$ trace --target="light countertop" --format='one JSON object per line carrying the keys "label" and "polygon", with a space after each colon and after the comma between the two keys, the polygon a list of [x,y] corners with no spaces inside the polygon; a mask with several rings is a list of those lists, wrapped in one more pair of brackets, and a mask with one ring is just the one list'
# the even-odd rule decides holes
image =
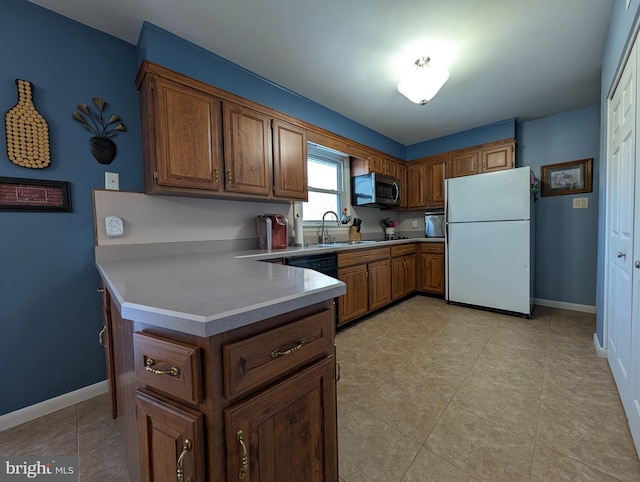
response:
{"label": "light countertop", "polygon": [[97,267],[123,318],[200,336],[207,337],[343,295],[346,291],[345,285],[340,281],[312,270],[258,261],[271,259],[375,247],[412,242],[443,242],[440,238],[417,238],[338,247],[307,246],[268,251],[254,250],[230,251],[217,251],[208,243],[167,243],[152,245],[97,246],[95,250]]}

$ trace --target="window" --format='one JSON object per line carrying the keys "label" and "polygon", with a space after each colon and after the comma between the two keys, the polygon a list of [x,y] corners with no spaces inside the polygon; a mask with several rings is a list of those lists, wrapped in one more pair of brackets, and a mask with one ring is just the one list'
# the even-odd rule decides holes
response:
{"label": "window", "polygon": [[343,208],[348,207],[347,196],[344,179],[348,174],[346,170],[348,166],[348,157],[344,154],[313,144],[308,144],[307,168],[308,172],[308,202],[302,203],[303,221],[320,222],[325,211],[335,211],[339,216]]}

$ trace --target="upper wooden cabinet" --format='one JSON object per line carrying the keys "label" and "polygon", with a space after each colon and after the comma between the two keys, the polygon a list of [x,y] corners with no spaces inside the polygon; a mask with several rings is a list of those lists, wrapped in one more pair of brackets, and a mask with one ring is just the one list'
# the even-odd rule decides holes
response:
{"label": "upper wooden cabinet", "polygon": [[481,154],[482,163],[481,166],[482,172],[490,172],[507,169],[515,168],[514,156],[515,146],[514,142],[508,142],[506,143],[482,149]]}
{"label": "upper wooden cabinet", "polygon": [[515,167],[514,150],[515,152],[515,141],[512,139],[505,139],[505,140],[474,147],[457,151],[451,152],[451,177],[460,177],[469,175],[508,169]]}
{"label": "upper wooden cabinet", "polygon": [[142,111],[143,145],[147,164],[146,189],[148,193],[164,192],[166,187],[180,187],[216,191],[220,189],[220,162],[222,151],[221,118],[221,104],[220,100],[192,86],[155,76],[148,76],[140,88]]}
{"label": "upper wooden cabinet", "polygon": [[376,154],[367,153],[361,157],[355,156],[351,156],[351,172],[352,176],[368,174],[373,172],[393,177],[397,177],[397,165],[395,161],[388,159]]}
{"label": "upper wooden cabinet", "polygon": [[[307,184],[307,143],[306,130],[294,125],[275,119],[272,124],[273,136],[274,195],[278,197],[307,200],[308,196]],[[304,162],[299,161],[304,158]]]}
{"label": "upper wooden cabinet", "polygon": [[445,197],[444,180],[449,177],[448,173],[450,162],[449,156],[440,156],[426,161],[426,202],[425,207],[431,209],[444,208],[445,202]]}
{"label": "upper wooden cabinet", "polygon": [[396,176],[400,182],[400,208],[407,208],[408,198],[407,172],[406,163],[398,163],[396,166]]}
{"label": "upper wooden cabinet", "polygon": [[426,203],[426,165],[424,161],[412,161],[407,168],[407,208],[412,209],[425,207]]}
{"label": "upper wooden cabinet", "polygon": [[282,119],[272,110],[204,83],[151,63],[143,62],[137,80],[141,104],[143,152],[145,163],[145,191],[150,194],[173,194],[185,196],[224,197],[244,199],[307,200],[306,155],[306,129],[285,120],[289,117],[282,114]]}
{"label": "upper wooden cabinet", "polygon": [[271,189],[270,181],[271,177],[272,150],[270,127],[271,117],[252,109],[228,102],[223,102],[225,191],[269,196]]}
{"label": "upper wooden cabinet", "polygon": [[479,150],[463,150],[461,151],[457,151],[451,155],[451,169],[452,173],[451,177],[459,177],[476,174],[479,172]]}

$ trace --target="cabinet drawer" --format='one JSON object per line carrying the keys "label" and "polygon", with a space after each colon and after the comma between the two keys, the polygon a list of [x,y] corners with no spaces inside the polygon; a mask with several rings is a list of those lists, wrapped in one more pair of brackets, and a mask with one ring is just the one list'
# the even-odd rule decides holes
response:
{"label": "cabinet drawer", "polygon": [[389,247],[383,248],[365,249],[351,250],[347,252],[338,253],[338,266],[339,268],[381,260],[389,258],[390,254]]}
{"label": "cabinet drawer", "polygon": [[445,248],[444,247],[444,243],[438,242],[434,243],[422,243],[421,246],[421,253],[444,253]]}
{"label": "cabinet drawer", "polygon": [[317,314],[246,339],[223,345],[224,394],[229,399],[266,385],[312,361],[333,353],[333,341],[334,325],[333,310],[326,310]]}
{"label": "cabinet drawer", "polygon": [[172,396],[178,399],[197,404],[202,400],[202,381],[200,348],[191,345],[163,338],[151,334],[138,332],[133,334],[136,377],[138,384],[154,389]]}
{"label": "cabinet drawer", "polygon": [[391,256],[393,257],[404,256],[410,254],[414,254],[416,251],[416,245],[413,243],[409,244],[404,244],[391,246]]}

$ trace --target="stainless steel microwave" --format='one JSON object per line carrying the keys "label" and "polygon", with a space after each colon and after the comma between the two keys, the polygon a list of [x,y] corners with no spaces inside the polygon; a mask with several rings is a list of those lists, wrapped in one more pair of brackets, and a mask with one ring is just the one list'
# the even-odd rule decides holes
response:
{"label": "stainless steel microwave", "polygon": [[356,206],[371,206],[386,207],[399,205],[400,201],[400,193],[401,185],[398,179],[376,173],[367,174],[356,176],[352,178],[352,204]]}

